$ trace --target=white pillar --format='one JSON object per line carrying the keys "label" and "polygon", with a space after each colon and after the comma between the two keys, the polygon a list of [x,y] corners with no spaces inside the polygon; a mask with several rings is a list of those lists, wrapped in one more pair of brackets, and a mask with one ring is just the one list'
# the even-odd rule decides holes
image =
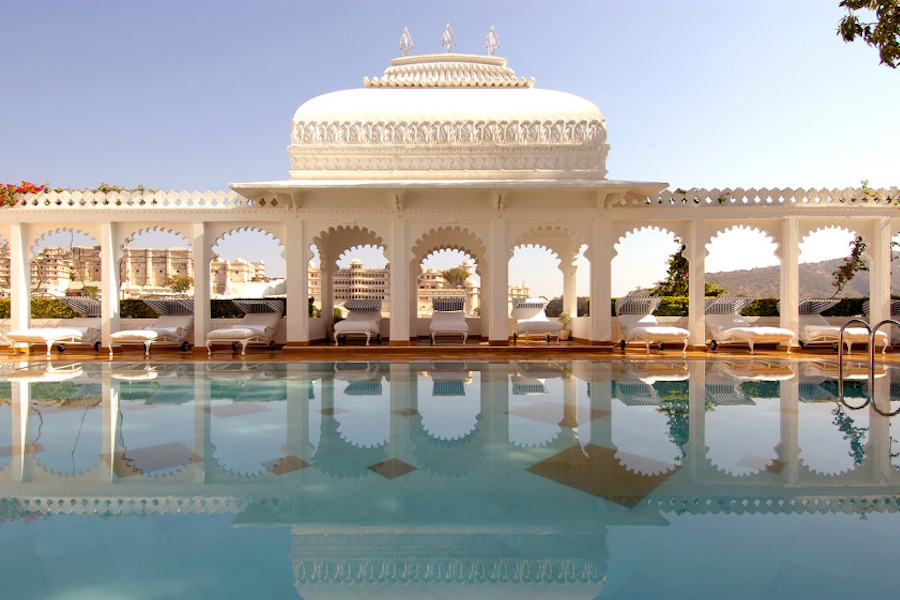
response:
{"label": "white pillar", "polygon": [[780,304],[780,326],[797,332],[799,327],[799,274],[798,269],[799,247],[799,221],[797,217],[786,217],[782,223],[781,242]]}
{"label": "white pillar", "polygon": [[706,244],[705,221],[700,218],[694,221],[687,248],[689,264],[689,320],[690,344],[696,346],[704,346],[706,341],[705,326],[705,266]]}
{"label": "white pillar", "polygon": [[390,297],[391,301],[390,318],[390,346],[408,346],[410,342],[410,286],[409,251],[407,240],[406,221],[398,217],[391,222],[390,265]]}
{"label": "white pillar", "polygon": [[305,346],[309,344],[308,285],[308,273],[307,246],[304,223],[296,215],[288,220],[285,244],[286,248],[287,333],[286,338],[286,348],[292,346]]}
{"label": "white pillar", "polygon": [[10,329],[28,329],[30,318],[31,266],[32,258],[27,235],[27,225],[15,223],[10,223],[10,280],[11,302],[11,315]]}
{"label": "white pillar", "polygon": [[206,238],[206,228],[204,222],[193,223],[192,236],[192,259],[194,263],[194,348],[203,348],[206,342],[206,336],[210,326],[210,270],[211,250]]}
{"label": "white pillar", "polygon": [[[890,296],[891,258],[891,240],[890,217],[879,217],[869,222],[868,248],[867,257],[869,261],[870,283],[869,292],[870,308],[869,321],[873,325],[890,318]],[[883,329],[890,335],[890,330],[887,326]]]}
{"label": "white pillar", "polygon": [[592,337],[592,342],[612,342],[611,293],[611,265],[614,255],[614,241],[612,237],[610,221],[604,218],[595,222],[593,238],[590,251],[591,261],[590,265],[591,273],[590,313]]}
{"label": "white pillar", "polygon": [[487,309],[489,313],[488,332],[489,345],[507,345],[509,338],[508,283],[508,251],[506,237],[506,226],[504,220],[495,218],[491,225],[491,242],[488,254],[490,258],[490,275]]}
{"label": "white pillar", "polygon": [[115,243],[116,223],[101,223],[100,231],[101,235],[100,243],[101,265],[101,310],[102,344],[105,348],[109,348],[111,343],[111,334],[119,330],[119,285],[120,271],[118,261],[118,252]]}
{"label": "white pillar", "polygon": [[574,319],[577,315],[577,282],[576,278],[577,274],[577,255],[572,257],[569,262],[565,256],[560,266],[563,274],[563,303],[562,310],[567,313]]}

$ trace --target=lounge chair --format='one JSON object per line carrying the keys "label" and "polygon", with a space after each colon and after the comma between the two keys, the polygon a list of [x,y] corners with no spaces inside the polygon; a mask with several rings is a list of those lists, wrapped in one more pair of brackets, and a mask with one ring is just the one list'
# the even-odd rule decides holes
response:
{"label": "lounge chair", "polygon": [[245,312],[240,323],[228,327],[212,330],[207,334],[206,345],[208,356],[212,353],[212,344],[230,344],[233,352],[237,350],[237,345],[241,344],[241,356],[245,355],[247,346],[252,343],[267,346],[270,351],[275,349],[274,336],[284,311],[284,300],[242,300],[233,302],[239,309]]}
{"label": "lounge chair", "polygon": [[706,326],[710,335],[709,347],[713,352],[721,345],[748,345],[752,355],[755,351],[755,346],[760,343],[785,344],[788,355],[791,349],[791,345],[796,335],[792,330],[779,327],[750,325],[739,313],[751,300],[750,298],[725,296],[716,298],[707,298],[706,303]]}
{"label": "lounge chair", "polygon": [[[22,345],[39,344],[45,344],[47,357],[50,357],[53,344],[57,346],[57,351],[63,353],[68,345],[72,344],[92,346],[95,352],[100,349],[101,325],[99,318],[86,324],[57,327],[31,328],[19,330],[12,330],[4,334],[14,351]],[[93,318],[100,317],[100,303],[98,299],[83,297],[62,297],[61,300],[82,317]]]}
{"label": "lounge chair", "polygon": [[465,319],[464,307],[465,299],[460,297],[452,298],[436,298],[432,299],[433,309],[430,325],[431,344],[434,345],[436,336],[462,336],[462,344],[465,345],[467,340],[469,327]]}
{"label": "lounge chair", "polygon": [[682,351],[686,355],[690,333],[687,329],[673,326],[661,326],[653,313],[663,298],[643,295],[632,295],[619,298],[616,302],[615,310],[624,337],[620,342],[620,348],[624,352],[628,343],[643,343],[649,355],[651,344],[658,344],[662,352],[666,343],[681,343]]}
{"label": "lounge chair", "polygon": [[345,345],[348,336],[355,335],[365,335],[367,347],[374,336],[380,345],[381,339],[380,330],[382,299],[351,299],[344,302],[344,307],[349,311],[347,317],[334,325],[334,336],[335,346],[339,345],[339,338],[343,336]]}
{"label": "lounge chair", "polygon": [[[840,326],[830,324],[821,313],[838,304],[840,300],[834,299],[810,299],[799,302],[799,340],[801,347],[821,345],[828,345],[837,350],[841,337]],[[857,326],[851,326],[844,329],[843,338],[847,353],[851,352],[853,343],[869,344],[870,332],[865,327]],[[882,329],[876,333],[875,346],[881,345],[881,352],[885,353],[890,340],[886,330]],[[867,304],[864,311],[868,312]]]}
{"label": "lounge chair", "polygon": [[112,359],[115,346],[130,343],[140,343],[144,345],[145,356],[149,356],[151,345],[155,343],[167,343],[180,345],[181,351],[187,351],[190,345],[188,340],[193,324],[193,300],[143,300],[150,307],[159,315],[154,324],[140,329],[123,330],[112,333],[109,354]]}
{"label": "lounge chair", "polygon": [[379,364],[366,362],[364,363],[335,363],[333,379],[337,381],[344,381],[348,383],[344,391],[344,396],[380,396],[382,392],[382,381],[383,377]]}
{"label": "lounge chair", "polygon": [[528,344],[530,336],[537,336],[545,339],[549,343],[552,336],[556,335],[557,343],[560,343],[560,332],[563,326],[557,321],[548,320],[545,309],[549,301],[543,297],[537,298],[513,298],[513,305],[511,313],[512,318],[516,320],[513,337],[514,344],[523,336]]}

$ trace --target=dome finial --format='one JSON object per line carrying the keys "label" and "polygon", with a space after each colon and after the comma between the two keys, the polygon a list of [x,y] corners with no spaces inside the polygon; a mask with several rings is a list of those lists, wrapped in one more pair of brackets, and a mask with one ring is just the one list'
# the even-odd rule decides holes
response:
{"label": "dome finial", "polygon": [[452,48],[456,43],[455,37],[452,28],[448,22],[442,34],[441,43],[444,47],[446,53],[450,53]]}
{"label": "dome finial", "polygon": [[488,50],[488,55],[493,56],[496,49],[500,47],[498,37],[493,26],[492,25],[485,39],[484,45]]}
{"label": "dome finial", "polygon": [[398,48],[401,50],[403,56],[408,56],[410,52],[414,46],[411,36],[407,28],[404,28],[399,40]]}

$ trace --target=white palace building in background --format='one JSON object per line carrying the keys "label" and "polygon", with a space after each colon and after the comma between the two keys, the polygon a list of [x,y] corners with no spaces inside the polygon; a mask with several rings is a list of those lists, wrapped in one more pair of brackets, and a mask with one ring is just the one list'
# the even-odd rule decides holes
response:
{"label": "white palace building in background", "polygon": [[[381,77],[364,78],[362,88],[334,92],[307,100],[298,108],[291,123],[288,180],[230,184],[232,192],[56,193],[20,194],[16,206],[4,208],[0,234],[10,245],[11,329],[28,328],[32,247],[49,232],[74,229],[90,236],[99,245],[104,347],[119,324],[120,263],[126,246],[140,232],[163,228],[186,238],[196,272],[213,260],[212,248],[225,234],[252,229],[273,235],[283,247],[286,266],[287,313],[280,339],[288,350],[324,340],[330,319],[309,317],[306,299],[310,295],[309,263],[314,245],[321,259],[322,315],[331,315],[337,260],[352,247],[381,247],[389,262],[390,317],[382,322],[391,345],[406,345],[428,331],[427,321],[417,318],[417,288],[423,259],[439,249],[458,250],[470,256],[480,280],[480,312],[470,320],[470,332],[493,345],[509,344],[508,263],[517,246],[546,247],[561,263],[564,311],[576,315],[576,266],[582,247],[589,266],[591,314],[572,321],[573,339],[600,345],[614,341],[614,323],[610,314],[611,266],[618,242],[630,232],[649,227],[672,233],[686,245],[690,279],[688,324],[692,346],[704,345],[704,264],[709,241],[721,232],[738,227],[756,229],[775,242],[780,263],[781,326],[798,331],[798,246],[808,234],[834,225],[851,230],[864,239],[870,264],[871,321],[889,317],[891,236],[900,231],[897,189],[741,189],[670,191],[665,183],[608,179],[605,165],[609,149],[604,118],[595,103],[572,94],[534,87],[534,79],[518,77],[501,56],[451,53],[406,55],[394,59]],[[195,278],[195,345],[202,347],[210,326],[210,284],[207,278]]]}

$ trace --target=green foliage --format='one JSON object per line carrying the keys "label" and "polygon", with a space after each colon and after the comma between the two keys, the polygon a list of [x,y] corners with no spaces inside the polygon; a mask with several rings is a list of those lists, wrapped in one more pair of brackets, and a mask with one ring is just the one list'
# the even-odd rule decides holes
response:
{"label": "green foliage", "polygon": [[[562,313],[563,301],[562,297],[560,296],[549,300],[545,312],[548,317],[558,317]],[[590,312],[590,302],[588,297],[581,296],[577,298],[577,316],[589,316]]]}
{"label": "green foliage", "polygon": [[341,310],[338,308],[334,308],[333,311],[333,323],[337,323],[343,320],[344,320],[343,314]]}
{"label": "green foliage", "polygon": [[779,316],[779,298],[758,298],[749,303],[740,313],[744,316]]}
{"label": "green foliage", "polygon": [[844,298],[835,306],[823,312],[823,316],[859,316],[864,315],[863,305],[867,299],[865,298]]}
{"label": "green foliage", "polygon": [[[679,249],[670,256],[666,280],[658,281],[649,293],[653,296],[687,296],[689,292],[689,262],[684,256],[685,244],[681,243]],[[726,290],[711,282],[704,282],[705,296],[716,297],[725,294]]]}
{"label": "green foliage", "polygon": [[166,287],[174,293],[179,294],[184,294],[193,288],[194,283],[193,278],[185,275],[168,276],[164,281],[164,286]]}
{"label": "green foliage", "polygon": [[99,298],[101,294],[100,295],[100,290],[97,286],[89,285],[84,285],[81,290],[81,295],[91,298]]}
{"label": "green foliage", "polygon": [[157,315],[153,310],[139,299],[127,299],[120,301],[120,318],[155,318]]}
{"label": "green foliage", "polygon": [[31,318],[39,319],[52,318],[74,318],[80,316],[57,298],[31,298]]}
{"label": "green foliage", "polygon": [[868,271],[868,263],[863,255],[867,245],[863,240],[861,236],[857,236],[854,240],[850,242],[851,250],[851,254],[843,260],[845,262],[832,273],[834,280],[832,285],[837,289],[832,297],[836,297],[855,276],[857,272]]}
{"label": "green foliage", "polygon": [[441,275],[448,285],[454,288],[460,288],[464,287],[465,281],[469,278],[470,274],[467,269],[460,265],[443,271]]}
{"label": "green foliage", "polygon": [[[900,63],[900,3],[896,0],[842,0],[839,5],[847,9],[847,14],[841,21],[837,32],[845,42],[852,42],[858,37],[867,44],[878,49],[881,63],[895,69]],[[864,21],[857,15],[857,11],[864,11],[868,18],[875,17],[875,21]]]}
{"label": "green foliage", "polygon": [[854,459],[856,465],[862,464],[865,457],[865,449],[862,441],[868,431],[869,427],[856,427],[853,419],[844,411],[840,405],[837,405],[832,412],[835,417],[832,424],[836,425],[843,435],[844,439],[849,441],[850,447],[849,455]]}
{"label": "green foliage", "polygon": [[320,318],[320,311],[314,304],[314,299],[311,295],[308,299],[308,316],[312,318]]}
{"label": "green foliage", "polygon": [[776,381],[745,381],[740,384],[742,390],[746,392],[751,398],[769,398],[780,399],[780,384]]}

